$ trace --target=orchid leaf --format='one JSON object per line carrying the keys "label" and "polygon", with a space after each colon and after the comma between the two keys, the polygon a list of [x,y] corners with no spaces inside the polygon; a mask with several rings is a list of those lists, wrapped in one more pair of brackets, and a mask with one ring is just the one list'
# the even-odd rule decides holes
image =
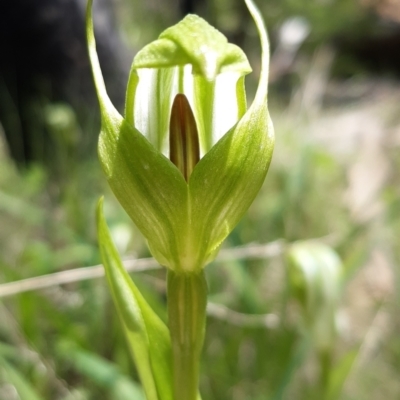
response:
{"label": "orchid leaf", "polygon": [[349,376],[357,360],[358,354],[359,356],[360,347],[358,347],[350,351],[343,356],[335,366],[331,372],[329,379],[329,382],[326,395],[326,400],[337,400],[341,398],[342,391],[347,379]]}
{"label": "orchid leaf", "polygon": [[139,384],[123,374],[115,364],[96,354],[83,349],[77,346],[76,343],[65,340],[59,341],[58,348],[62,359],[73,365],[74,369],[94,382],[101,388],[108,392],[112,398],[120,400],[145,400],[143,391]]}
{"label": "orchid leaf", "polygon": [[120,318],[143,385],[147,400],[173,400],[172,388],[171,345],[169,333],[167,327],[149,306],[124,268],[117,251],[110,236],[102,210],[102,198],[98,203],[97,214],[98,236],[101,255],[116,308]]}
{"label": "orchid leaf", "polygon": [[17,393],[18,399],[23,400],[43,400],[43,398],[36,390],[31,383],[27,380],[25,376],[4,359],[0,357],[0,372],[7,382],[12,385],[15,389]]}

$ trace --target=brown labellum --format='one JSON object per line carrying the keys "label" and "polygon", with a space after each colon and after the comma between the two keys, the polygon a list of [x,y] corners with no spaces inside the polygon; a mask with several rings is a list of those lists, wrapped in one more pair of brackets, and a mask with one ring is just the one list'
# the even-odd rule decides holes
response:
{"label": "brown labellum", "polygon": [[187,182],[195,166],[198,162],[200,158],[199,141],[197,128],[195,118],[193,112],[187,99],[184,94],[177,94],[174,100],[172,107],[170,121],[170,133],[169,137],[170,143],[170,159],[178,168],[182,173]]}

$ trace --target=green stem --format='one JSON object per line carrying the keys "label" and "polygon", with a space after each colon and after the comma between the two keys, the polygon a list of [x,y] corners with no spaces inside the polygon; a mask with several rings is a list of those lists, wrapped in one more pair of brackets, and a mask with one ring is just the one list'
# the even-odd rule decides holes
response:
{"label": "green stem", "polygon": [[320,398],[324,399],[326,398],[329,386],[329,381],[332,369],[332,352],[329,350],[321,350],[318,355],[320,364],[320,380],[321,396]]}
{"label": "green stem", "polygon": [[203,269],[202,271],[194,273],[179,273],[168,270],[168,318],[172,344],[174,384],[174,400],[196,400],[198,395],[199,377],[199,369],[200,357],[204,339],[206,313],[207,295],[207,287]]}

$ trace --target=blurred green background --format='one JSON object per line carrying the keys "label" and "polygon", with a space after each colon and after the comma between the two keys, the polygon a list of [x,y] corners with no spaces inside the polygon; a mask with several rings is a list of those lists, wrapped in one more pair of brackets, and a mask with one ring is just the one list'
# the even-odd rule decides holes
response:
{"label": "blurred green background", "polygon": [[[207,267],[211,303],[201,373],[201,391],[204,400],[325,400],[394,400],[400,398],[400,305],[399,301],[400,223],[400,72],[399,59],[400,5],[397,1],[315,0],[258,0],[267,23],[272,45],[270,109],[276,132],[276,146],[268,177],[254,204],[223,246],[227,253],[234,247],[267,245],[258,255],[239,257],[241,249]],[[95,155],[98,122],[83,125],[70,104],[45,102],[39,113],[53,140],[53,159],[18,167],[9,155],[4,135],[0,136],[0,286],[9,282],[101,263],[96,242],[94,210],[98,198],[105,193],[105,212],[114,238],[122,255],[149,257],[146,244],[107,187]],[[0,298],[0,400],[39,400],[143,399],[134,368],[104,278],[65,284]],[[177,2],[119,0],[114,3],[119,32],[128,51],[132,54],[181,17]],[[249,102],[254,92],[259,68],[259,46],[257,34],[243,3],[238,0],[210,0],[196,3],[196,11],[245,49],[255,72],[247,80]],[[151,303],[165,320],[164,270],[131,275]]]}

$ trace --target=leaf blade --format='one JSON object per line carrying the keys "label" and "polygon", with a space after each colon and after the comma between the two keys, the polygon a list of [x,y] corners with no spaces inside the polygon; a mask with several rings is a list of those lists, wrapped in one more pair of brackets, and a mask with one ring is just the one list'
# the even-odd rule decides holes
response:
{"label": "leaf blade", "polygon": [[0,365],[4,372],[7,379],[15,388],[17,392],[20,399],[23,400],[44,400],[35,390],[31,383],[15,368],[4,359],[0,357]]}
{"label": "leaf blade", "polygon": [[110,236],[102,210],[102,198],[97,207],[97,219],[100,250],[109,284],[117,310],[124,328],[130,347],[135,359],[146,395],[148,400],[172,400],[172,389],[171,344],[168,329],[147,303],[125,270]]}

